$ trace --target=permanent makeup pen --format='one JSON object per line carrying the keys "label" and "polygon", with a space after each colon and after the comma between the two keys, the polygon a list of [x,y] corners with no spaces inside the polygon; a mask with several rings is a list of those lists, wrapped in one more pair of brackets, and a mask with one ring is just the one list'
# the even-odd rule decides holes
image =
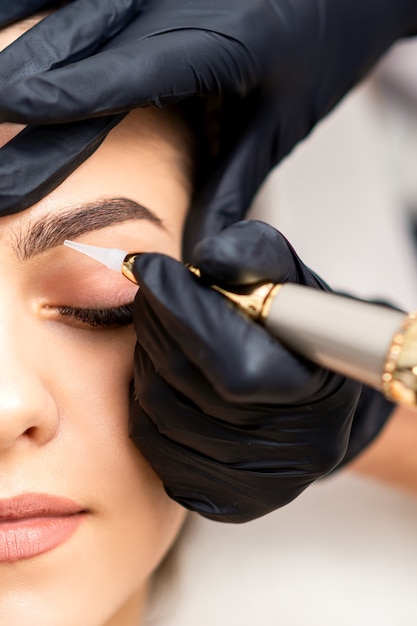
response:
{"label": "permanent makeup pen", "polygon": [[[411,407],[417,407],[417,312],[407,314],[387,307],[291,283],[279,284],[266,282],[238,291],[228,291],[216,285],[209,285],[232,302],[254,321],[263,325],[288,348],[319,365],[382,391],[389,400]],[[122,272],[125,277],[137,284],[132,269],[135,259],[141,253],[128,253],[118,249],[92,246],[66,240],[64,244],[100,262],[115,271]],[[187,265],[189,270],[199,277],[199,269]]]}

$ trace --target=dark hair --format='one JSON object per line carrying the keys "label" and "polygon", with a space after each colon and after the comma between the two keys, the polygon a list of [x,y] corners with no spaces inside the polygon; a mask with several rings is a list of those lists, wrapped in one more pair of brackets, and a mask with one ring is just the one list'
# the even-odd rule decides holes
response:
{"label": "dark hair", "polygon": [[213,97],[202,98],[196,96],[183,101],[175,105],[175,107],[191,132],[191,157],[193,161],[191,176],[193,189],[198,190],[202,186],[209,175],[220,153],[220,131],[221,127],[220,122],[221,99]]}

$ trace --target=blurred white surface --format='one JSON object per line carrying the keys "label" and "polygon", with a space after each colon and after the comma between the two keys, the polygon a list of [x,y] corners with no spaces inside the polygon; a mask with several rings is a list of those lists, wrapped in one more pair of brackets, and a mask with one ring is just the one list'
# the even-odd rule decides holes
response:
{"label": "blurred white surface", "polygon": [[181,566],[182,574],[170,615],[163,626],[252,626],[256,625],[269,626],[415,626],[417,622],[416,584],[417,534],[417,500],[358,477],[346,474],[327,479],[311,487],[290,505],[254,522],[238,526],[222,525],[195,517],[185,540]]}

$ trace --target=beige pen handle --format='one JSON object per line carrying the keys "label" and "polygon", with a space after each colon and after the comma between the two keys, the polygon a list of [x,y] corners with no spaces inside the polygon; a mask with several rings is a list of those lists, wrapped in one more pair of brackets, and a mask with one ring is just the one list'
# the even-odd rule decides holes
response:
{"label": "beige pen handle", "polygon": [[410,406],[416,406],[417,376],[417,322],[414,314],[409,315],[381,306],[293,284],[284,284],[269,305],[269,310],[264,325],[289,348],[322,366],[381,390],[392,400]]}

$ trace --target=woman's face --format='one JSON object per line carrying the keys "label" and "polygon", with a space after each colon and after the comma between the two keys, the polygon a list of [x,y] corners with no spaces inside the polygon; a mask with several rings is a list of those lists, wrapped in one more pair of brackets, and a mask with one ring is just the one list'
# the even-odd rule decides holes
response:
{"label": "woman's face", "polygon": [[[37,623],[43,626],[129,626],[138,624],[148,579],[174,541],[186,513],[166,495],[160,482],[128,437],[128,403],[135,339],[134,331],[118,308],[132,301],[137,288],[120,275],[61,245],[66,238],[95,245],[117,247],[132,251],[160,251],[179,258],[181,234],[189,200],[189,190],[181,158],[186,151],[176,124],[164,113],[149,109],[130,114],[108,137],[97,152],[48,197],[22,213],[0,219],[0,623],[15,626]],[[0,146],[14,133],[13,126],[0,126]]]}

